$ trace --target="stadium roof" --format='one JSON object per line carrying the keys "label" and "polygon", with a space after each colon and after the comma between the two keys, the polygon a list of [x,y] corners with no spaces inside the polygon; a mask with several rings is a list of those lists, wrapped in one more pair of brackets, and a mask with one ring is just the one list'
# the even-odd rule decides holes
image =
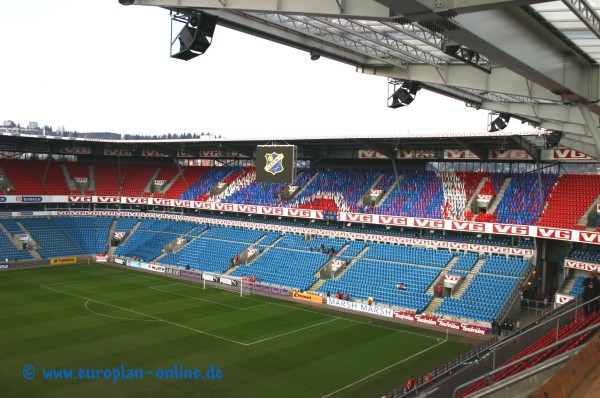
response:
{"label": "stadium roof", "polygon": [[600,0],[568,0],[554,1],[532,0],[285,0],[118,0],[123,4],[158,6],[172,11],[173,17],[184,21],[201,10],[217,16],[219,25],[352,65],[358,72],[390,78],[390,87],[410,81],[421,82],[419,87],[463,101],[469,106],[517,118],[543,129],[562,133],[561,144],[600,159],[600,131],[598,127],[600,80]]}
{"label": "stadium roof", "polygon": [[[490,159],[490,152],[496,150],[525,150],[530,156],[529,162],[542,160],[542,149],[556,146],[560,138],[559,134],[545,135],[534,135],[530,132],[524,135],[501,131],[491,135],[486,133],[444,134],[406,133],[385,135],[381,134],[350,137],[341,137],[337,136],[313,138],[298,137],[275,140],[264,137],[239,138],[231,139],[225,138],[217,139],[213,136],[204,136],[192,139],[134,139],[120,140],[92,138],[94,133],[81,137],[65,137],[36,134],[18,129],[0,128],[0,151],[17,152],[26,152],[102,156],[137,156],[181,158],[254,158],[256,147],[260,145],[297,145],[299,159],[315,160],[331,158],[342,159],[351,159],[361,157],[377,157],[398,158],[398,151],[425,151],[415,159],[430,160],[436,159],[443,160],[443,150],[470,151],[483,161],[499,161]],[[360,156],[360,151],[364,151],[367,155]],[[511,160],[528,161],[520,158]]]}

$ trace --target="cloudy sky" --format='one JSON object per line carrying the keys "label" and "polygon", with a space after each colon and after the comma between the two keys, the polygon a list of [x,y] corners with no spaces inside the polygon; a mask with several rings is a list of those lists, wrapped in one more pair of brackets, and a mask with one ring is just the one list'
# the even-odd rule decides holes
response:
{"label": "cloudy sky", "polygon": [[[387,108],[387,82],[385,78],[358,74],[353,67],[325,59],[311,61],[308,53],[296,50],[217,26],[212,45],[205,54],[187,62],[169,58],[170,23],[169,12],[156,7],[122,6],[116,0],[0,0],[0,74],[1,78],[0,121],[11,120],[24,125],[31,121],[83,132],[102,131],[135,134],[159,134],[189,132],[210,132],[228,137],[241,136],[313,136],[341,134],[472,132],[485,131],[487,124],[487,112],[466,108],[464,103],[421,90],[410,106],[394,110]],[[519,132],[527,128],[514,120],[507,129]]]}

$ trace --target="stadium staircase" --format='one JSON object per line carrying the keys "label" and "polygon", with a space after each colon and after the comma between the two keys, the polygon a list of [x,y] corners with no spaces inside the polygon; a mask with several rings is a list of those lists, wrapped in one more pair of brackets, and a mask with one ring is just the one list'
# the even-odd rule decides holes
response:
{"label": "stadium staircase", "polygon": [[558,289],[558,293],[561,294],[570,295],[570,293],[574,287],[577,280],[577,276],[575,274],[571,274],[564,282],[560,288]]}
{"label": "stadium staircase", "polygon": [[300,189],[294,194],[293,198],[298,198],[309,185],[317,178],[320,173],[321,172],[316,172],[306,183],[304,186],[300,187]]}
{"label": "stadium staircase", "polygon": [[[321,276],[321,271],[325,266],[331,262],[330,260],[313,275],[320,278],[314,284],[307,289],[308,292],[315,294],[320,294],[316,292],[329,278]],[[368,247],[365,247],[356,255],[340,272],[337,276],[336,280],[340,278],[353,264],[361,258],[368,249]],[[340,257],[343,253],[346,250],[351,246],[347,243],[339,250],[335,257],[336,258]]]}
{"label": "stadium staircase", "polygon": [[34,249],[29,249],[28,251],[30,255],[34,257],[34,259],[38,260],[42,260],[43,259],[39,253]]}
{"label": "stadium staircase", "polygon": [[182,175],[183,174],[183,170],[180,169],[174,177],[168,181],[166,185],[159,191],[157,193],[159,192],[164,195],[178,180]]}
{"label": "stadium staircase", "polygon": [[109,246],[107,250],[107,252],[106,252],[108,257],[112,257],[114,254],[115,249],[116,251],[116,246]]}
{"label": "stadium staircase", "polygon": [[154,181],[157,177],[160,172],[161,168],[159,167],[158,167],[153,174],[149,179],[147,183],[144,187],[142,191],[142,195],[143,195],[147,192],[150,192],[151,194],[151,189],[154,183]]}
{"label": "stadium staircase", "polygon": [[336,279],[339,280],[356,262],[360,260],[369,249],[369,247],[365,246],[348,264],[340,273],[337,277]]}
{"label": "stadium staircase", "polygon": [[503,182],[496,196],[488,208],[487,214],[494,214],[498,206],[502,200],[506,191],[512,180],[512,178],[508,177],[503,181]]}
{"label": "stadium staircase", "polygon": [[309,293],[316,294],[316,290],[323,285],[326,281],[326,279],[318,279],[316,283],[309,287],[307,290]]}
{"label": "stadium staircase", "polygon": [[70,177],[66,164],[61,164],[62,173],[63,173],[65,180],[70,191],[71,192],[77,191],[78,189],[75,184],[75,183],[71,177]]}
{"label": "stadium staircase", "polygon": [[371,189],[375,189],[373,188],[376,187],[378,182],[384,177],[384,174],[380,174],[375,180],[371,186],[366,189],[366,190],[359,201],[357,202],[358,207],[362,207],[364,204],[364,199],[366,199],[370,194]]}
{"label": "stadium staircase", "polygon": [[399,185],[403,177],[403,175],[399,175],[398,178],[390,187],[384,194],[381,198],[375,205],[375,207],[378,207],[383,204],[394,190],[395,189],[397,185]]}
{"label": "stadium staircase", "polygon": [[429,315],[436,311],[443,301],[443,297],[437,297],[437,294],[435,290],[439,283],[443,283],[444,279],[444,275],[450,271],[454,265],[459,259],[459,256],[454,256],[448,263],[441,271],[440,274],[429,287],[425,293],[434,297],[429,304],[423,311],[424,314]]}
{"label": "stadium staircase", "polygon": [[280,202],[288,201],[293,199],[297,194],[300,190],[300,189],[290,194],[289,190],[288,189],[289,186],[297,185],[297,181],[301,181],[301,180],[303,176],[306,172],[301,169],[299,169],[296,176],[295,181],[294,181],[290,184],[289,184],[279,193],[278,198]]}
{"label": "stadium staircase", "polygon": [[126,243],[130,236],[132,236],[141,224],[141,221],[138,220],[135,225],[131,228],[129,232],[121,241],[119,245],[120,246],[121,246]]}
{"label": "stadium staircase", "polygon": [[463,213],[469,211],[475,207],[474,202],[476,205],[477,198],[486,181],[487,181],[489,177],[483,176],[485,177],[482,177],[474,193],[471,197],[467,202],[463,211]]}
{"label": "stadium staircase", "polygon": [[[599,194],[596,198],[581,217],[577,223],[577,225],[580,225],[587,226],[589,221],[591,213],[592,214],[596,214],[597,205],[600,204],[600,196]],[[591,230],[596,230],[596,227],[592,227],[588,228],[585,228]]]}
{"label": "stadium staircase", "polygon": [[[249,265],[255,262],[264,254],[270,249],[277,246],[280,241],[284,239],[284,235],[282,235],[274,241],[269,245],[264,247],[264,249],[260,250],[257,256],[252,257],[251,261],[249,261],[244,265]],[[254,243],[256,246],[256,244],[260,245],[259,241],[265,238],[265,236],[263,236]],[[238,265],[239,266],[232,267],[228,273],[232,272],[240,266]]]}
{"label": "stadium staircase", "polygon": [[470,284],[472,280],[479,272],[481,268],[485,262],[485,259],[478,259],[475,265],[465,278],[464,280],[458,288],[453,294],[452,297],[460,298]]}
{"label": "stadium staircase", "polygon": [[109,228],[107,236],[107,242],[106,240],[107,247],[111,247],[112,238],[114,235],[114,231],[117,224],[117,220],[115,219],[113,219]]}
{"label": "stadium staircase", "polygon": [[91,166],[90,164],[89,171],[89,181],[88,190],[92,192],[92,194],[96,194],[96,188],[95,173],[95,169],[92,164]]}
{"label": "stadium staircase", "polygon": [[14,245],[16,249],[21,249],[17,243],[15,241],[13,236],[5,227],[1,222],[0,224],[0,229]]}

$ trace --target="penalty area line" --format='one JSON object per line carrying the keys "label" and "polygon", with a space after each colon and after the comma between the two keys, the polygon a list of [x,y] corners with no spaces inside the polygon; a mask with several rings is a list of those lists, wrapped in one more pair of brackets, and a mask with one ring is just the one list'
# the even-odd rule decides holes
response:
{"label": "penalty area line", "polygon": [[375,372],[358,380],[339,389],[328,394],[322,396],[321,398],[326,398],[331,396],[337,393],[347,389],[368,379],[378,374],[388,370],[398,365],[418,356],[446,342],[444,341],[436,344],[432,346],[414,354],[404,359],[386,367]]}
{"label": "penalty area line", "polygon": [[248,345],[248,344],[237,341],[220,336],[209,333],[184,325],[173,322],[137,311],[122,307],[107,303],[87,297],[71,293],[66,292],[48,287],[40,286],[46,289],[59,293],[68,295],[79,298],[85,300],[90,300],[98,303],[125,311],[133,313],[137,315],[144,316],[150,318],[154,320],[159,321],[178,327],[190,330],[195,332],[201,334],[240,345],[244,346]]}
{"label": "penalty area line", "polygon": [[[101,313],[93,310],[89,307],[89,303],[93,302],[98,302],[97,301],[96,300],[88,299],[85,303],[84,305],[85,309],[92,313],[96,315],[113,319],[121,320],[134,321],[146,321],[144,322],[153,321],[160,321],[157,319],[137,319],[121,317],[104,314]],[[103,303],[99,302],[103,305],[106,305]]]}
{"label": "penalty area line", "polygon": [[337,318],[335,319],[331,319],[326,321],[300,328],[284,333],[269,337],[249,343],[245,344],[247,346],[256,344],[260,343],[287,335],[295,333],[311,328],[323,325],[338,320]]}

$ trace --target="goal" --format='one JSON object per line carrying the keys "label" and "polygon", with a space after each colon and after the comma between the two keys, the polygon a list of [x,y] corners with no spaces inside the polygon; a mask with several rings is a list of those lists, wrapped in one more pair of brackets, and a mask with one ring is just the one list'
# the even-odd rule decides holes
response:
{"label": "goal", "polygon": [[240,297],[250,294],[250,289],[244,288],[244,283],[247,281],[243,281],[242,278],[233,276],[209,273],[205,272],[203,275],[203,288],[206,289],[206,282],[213,282],[208,286],[232,291],[239,292]]}

